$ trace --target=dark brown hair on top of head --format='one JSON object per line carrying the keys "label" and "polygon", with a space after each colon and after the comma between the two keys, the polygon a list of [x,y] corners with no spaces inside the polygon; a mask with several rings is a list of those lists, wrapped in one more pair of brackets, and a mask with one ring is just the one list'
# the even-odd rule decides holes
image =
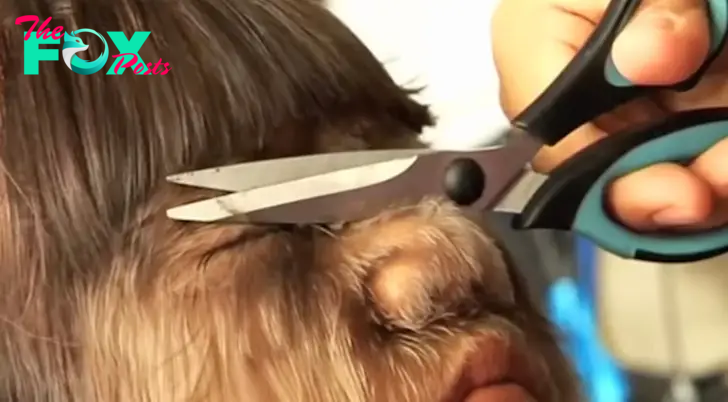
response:
{"label": "dark brown hair on top of head", "polygon": [[[57,204],[39,209],[64,213],[70,211],[97,212],[122,222],[130,212],[108,204],[110,193],[119,195],[113,198],[126,207],[144,199],[164,175],[182,169],[199,168],[230,162],[312,152],[320,145],[323,131],[346,131],[352,139],[375,146],[386,142],[407,141],[431,121],[427,109],[408,98],[408,94],[394,83],[374,57],[342,23],[315,2],[298,0],[255,1],[251,0],[92,0],[1,0],[0,11],[4,21],[0,35],[0,64],[3,70],[3,108],[2,160],[6,171],[20,187],[31,182],[54,183],[60,191],[82,189],[88,195],[82,199],[51,200],[50,193],[42,193],[43,202]],[[104,75],[105,70],[85,77],[71,72],[60,62],[42,62],[39,75],[22,75],[24,27],[13,25],[14,17],[24,15],[53,16],[52,27],[60,24],[68,30],[88,27],[100,31],[121,31],[129,36],[135,31],[146,30],[152,33],[139,54],[145,61],[165,60],[172,68],[167,76]],[[86,228],[75,228],[54,216],[43,224],[53,226],[70,238],[95,232]],[[91,46],[89,58],[96,58],[100,47]]]}

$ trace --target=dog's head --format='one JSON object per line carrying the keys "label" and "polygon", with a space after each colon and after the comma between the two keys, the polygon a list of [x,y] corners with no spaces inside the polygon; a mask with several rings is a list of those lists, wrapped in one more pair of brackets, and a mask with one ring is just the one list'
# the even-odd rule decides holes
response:
{"label": "dog's head", "polygon": [[319,5],[305,0],[152,0],[81,0],[67,4],[36,0],[0,0],[2,15],[54,16],[52,24],[128,33],[146,29],[152,33],[139,54],[145,62],[161,58],[171,66],[166,76],[76,75],[60,62],[43,61],[38,76],[23,75],[23,31],[29,29],[4,21],[0,31],[0,102],[3,113],[0,118],[0,401],[187,401],[314,402],[367,401],[451,402],[526,400],[576,402],[576,385],[546,321],[529,300],[517,274],[479,222],[466,219],[452,206],[435,198],[413,206],[394,206],[371,220],[327,226],[289,227],[179,223],[166,219],[165,209],[213,194],[163,183],[167,174],[235,162],[337,150],[417,146],[417,133],[432,122],[428,111],[395,85],[371,53],[335,18]]}

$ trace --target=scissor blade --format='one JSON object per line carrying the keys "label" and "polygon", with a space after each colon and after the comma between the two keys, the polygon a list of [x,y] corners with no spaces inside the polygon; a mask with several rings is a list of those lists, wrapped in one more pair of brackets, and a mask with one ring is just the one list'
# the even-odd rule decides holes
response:
{"label": "scissor blade", "polygon": [[239,221],[250,221],[246,215],[256,211],[263,210],[308,199],[349,191],[377,184],[391,179],[401,174],[416,162],[417,155],[373,164],[330,172],[291,181],[234,193],[169,209],[166,214],[170,219],[185,221],[209,222],[234,220]]}
{"label": "scissor blade", "polygon": [[251,162],[194,171],[168,176],[167,181],[178,184],[209,189],[233,192],[241,191],[278,184],[346,169],[376,164],[382,162],[435,152],[438,150],[427,148],[401,149],[393,150],[341,152],[275,159]]}
{"label": "scissor blade", "polygon": [[548,176],[534,172],[531,170],[524,170],[523,174],[510,188],[493,209],[493,211],[511,213],[520,213],[539,188],[546,180]]}

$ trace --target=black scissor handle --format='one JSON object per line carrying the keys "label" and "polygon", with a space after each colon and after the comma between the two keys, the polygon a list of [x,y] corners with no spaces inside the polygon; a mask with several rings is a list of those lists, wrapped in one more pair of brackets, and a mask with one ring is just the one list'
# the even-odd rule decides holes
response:
{"label": "black scissor handle", "polygon": [[706,0],[710,20],[711,46],[709,55],[696,73],[682,82],[667,86],[641,86],[632,84],[618,72],[611,59],[611,48],[617,36],[634,14],[640,2],[639,0],[613,0],[609,5],[602,20],[584,46],[550,86],[525,110],[513,120],[513,124],[540,138],[548,145],[554,145],[579,126],[620,105],[643,95],[648,91],[660,89],[687,90],[695,86],[705,71],[717,56],[723,47],[728,33],[728,0]]}

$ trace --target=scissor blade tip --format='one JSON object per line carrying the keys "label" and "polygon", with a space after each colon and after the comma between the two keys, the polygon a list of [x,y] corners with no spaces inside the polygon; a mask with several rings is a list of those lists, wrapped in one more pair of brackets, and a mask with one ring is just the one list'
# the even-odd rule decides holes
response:
{"label": "scissor blade tip", "polygon": [[204,222],[208,223],[214,221],[209,219],[201,219],[199,214],[193,214],[189,213],[186,208],[182,207],[177,207],[166,210],[166,214],[169,219],[178,221],[197,222]]}
{"label": "scissor blade tip", "polygon": [[191,187],[204,187],[204,185],[199,185],[201,184],[189,179],[194,176],[190,174],[179,174],[166,177],[166,181],[169,183],[181,185]]}
{"label": "scissor blade tip", "polygon": [[172,175],[166,176],[166,181],[171,182],[177,182],[181,181],[182,174],[176,174],[174,175]]}

